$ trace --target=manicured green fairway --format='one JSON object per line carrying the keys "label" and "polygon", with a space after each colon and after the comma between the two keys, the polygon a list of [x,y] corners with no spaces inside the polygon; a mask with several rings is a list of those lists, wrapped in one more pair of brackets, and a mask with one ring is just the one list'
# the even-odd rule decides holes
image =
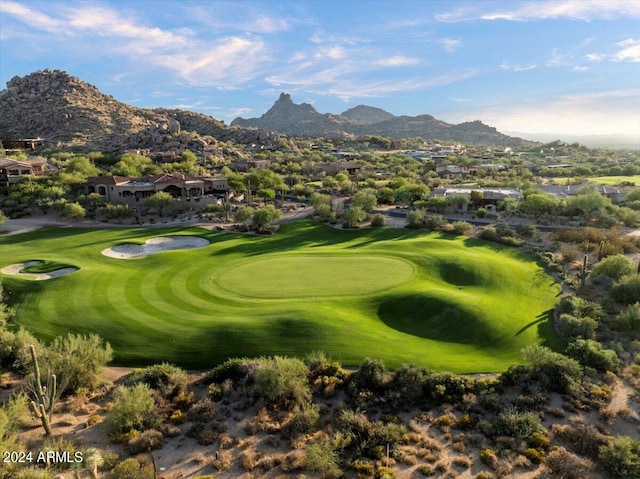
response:
{"label": "manicured green fairway", "polygon": [[[302,221],[285,225],[277,236],[263,237],[209,231],[198,228],[176,229],[111,229],[107,230],[49,229],[0,238],[0,267],[35,259],[80,267],[79,271],[66,276],[39,282],[13,276],[2,277],[18,322],[45,340],[69,331],[80,333],[95,332],[108,339],[116,351],[116,363],[131,365],[167,361],[191,368],[206,368],[229,357],[281,354],[301,355],[317,349],[346,364],[359,364],[365,356],[380,358],[391,368],[407,363],[459,372],[497,371],[521,360],[520,349],[531,343],[556,346],[548,316],[561,290],[538,266],[516,250],[472,239],[394,229],[345,232]],[[100,251],[120,243],[140,243],[157,235],[199,235],[212,243],[204,248],[160,253],[132,260],[106,258]]]}

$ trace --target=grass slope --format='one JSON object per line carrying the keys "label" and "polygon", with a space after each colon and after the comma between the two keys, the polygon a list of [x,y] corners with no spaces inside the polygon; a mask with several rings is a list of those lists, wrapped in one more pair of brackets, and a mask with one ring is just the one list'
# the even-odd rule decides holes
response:
{"label": "grass slope", "polygon": [[[131,365],[167,361],[193,368],[205,368],[230,356],[283,354],[300,355],[319,349],[346,364],[358,364],[365,356],[380,358],[391,368],[406,363],[458,372],[496,371],[520,360],[520,348],[532,343],[556,345],[549,323],[550,312],[561,290],[535,263],[517,251],[477,240],[397,229],[339,231],[306,221],[285,225],[277,236],[261,237],[209,231],[198,228],[174,229],[124,229],[100,230],[50,229],[0,238],[0,267],[33,259],[73,265],[81,269],[67,276],[40,282],[9,276],[3,278],[17,322],[45,340],[69,331],[81,333],[96,332],[112,342],[118,363]],[[107,258],[99,252],[114,244],[140,242],[157,235],[198,235],[212,243],[206,248],[161,253],[133,260]]]}

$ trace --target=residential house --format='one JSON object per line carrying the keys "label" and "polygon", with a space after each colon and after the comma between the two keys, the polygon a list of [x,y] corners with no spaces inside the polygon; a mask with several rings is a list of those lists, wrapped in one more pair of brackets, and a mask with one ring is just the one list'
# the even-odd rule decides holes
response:
{"label": "residential house", "polygon": [[513,198],[520,201],[524,198],[519,189],[497,188],[461,188],[445,187],[443,188],[437,188],[432,191],[431,196],[437,196],[447,198],[454,196],[465,196],[469,197],[469,202],[449,205],[444,212],[449,213],[466,213],[469,208],[471,191],[478,191],[482,192],[482,198],[479,205],[491,211],[495,211],[498,207],[499,201],[509,198]]}
{"label": "residential house", "polygon": [[8,158],[0,159],[0,185],[6,186],[17,182],[24,177],[29,176],[41,176],[45,174],[45,162],[42,160],[16,160]]}
{"label": "residential house", "polygon": [[199,197],[205,194],[205,180],[191,175],[175,173],[171,174],[164,174],[135,178],[137,177],[107,176],[88,178],[86,189],[87,193],[97,193],[105,197],[111,203],[134,203],[149,197],[158,192],[164,191],[176,198],[186,198]]}

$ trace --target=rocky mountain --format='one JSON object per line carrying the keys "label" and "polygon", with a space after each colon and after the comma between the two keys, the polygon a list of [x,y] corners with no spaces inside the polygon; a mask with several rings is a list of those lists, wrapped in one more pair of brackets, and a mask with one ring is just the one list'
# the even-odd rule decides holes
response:
{"label": "rocky mountain", "polygon": [[340,116],[350,119],[358,123],[365,124],[373,124],[378,123],[396,118],[394,115],[382,109],[364,105],[359,105],[343,112]]}
{"label": "rocky mountain", "polygon": [[339,115],[321,114],[312,106],[305,103],[295,105],[289,94],[283,93],[269,110],[259,118],[247,119],[237,118],[230,124],[245,127],[261,128],[283,134],[313,137],[355,135],[375,135],[390,138],[410,138],[421,137],[425,139],[475,144],[518,146],[528,142],[525,140],[505,135],[495,129],[479,121],[468,122],[459,124],[450,124],[437,119],[430,115],[408,116],[397,116],[378,108],[362,105],[350,109]]}
{"label": "rocky mountain", "polygon": [[14,77],[8,82],[5,90],[0,91],[0,139],[42,138],[46,146],[63,147],[74,147],[81,150],[93,150],[107,152],[119,152],[131,149],[143,149],[180,152],[187,148],[197,152],[215,147],[218,141],[227,141],[247,145],[254,144],[268,146],[282,144],[278,134],[263,130],[230,128],[222,122],[209,116],[187,111],[164,109],[143,109],[128,105],[100,92],[97,88],[63,71],[46,69],[23,77]]}

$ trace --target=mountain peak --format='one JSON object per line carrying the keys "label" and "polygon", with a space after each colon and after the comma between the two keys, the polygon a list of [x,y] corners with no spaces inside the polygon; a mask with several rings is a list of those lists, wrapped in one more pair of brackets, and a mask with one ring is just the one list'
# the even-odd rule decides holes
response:
{"label": "mountain peak", "polygon": [[276,103],[288,103],[293,104],[290,94],[283,92],[282,92],[279,97]]}

